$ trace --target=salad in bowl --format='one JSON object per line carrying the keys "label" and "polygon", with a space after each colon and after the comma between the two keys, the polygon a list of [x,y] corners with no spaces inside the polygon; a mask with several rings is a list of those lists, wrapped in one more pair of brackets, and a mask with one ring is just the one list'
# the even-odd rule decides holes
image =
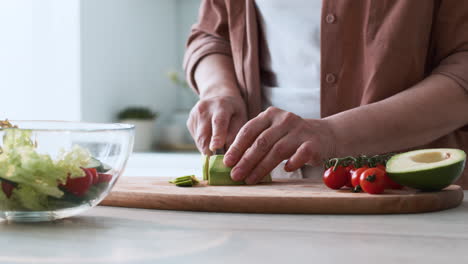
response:
{"label": "salad in bowl", "polygon": [[108,194],[118,178],[122,173],[132,149],[134,133],[132,125],[118,124],[104,124],[69,122],[39,121],[10,121],[0,121],[0,218],[13,221],[48,221],[76,215],[98,204]]}

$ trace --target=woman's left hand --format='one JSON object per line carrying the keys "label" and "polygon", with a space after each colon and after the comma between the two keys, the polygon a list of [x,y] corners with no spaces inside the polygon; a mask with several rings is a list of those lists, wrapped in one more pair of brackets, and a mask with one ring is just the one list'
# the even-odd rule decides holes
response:
{"label": "woman's left hand", "polygon": [[303,119],[295,114],[273,107],[271,107],[244,125],[237,135],[235,140],[225,155],[224,162],[226,166],[233,167],[231,174],[232,180],[239,181],[244,180],[248,184],[255,184],[259,182],[284,160],[288,160],[285,166],[285,171],[294,171],[306,164],[314,166],[322,165],[323,159],[333,156],[335,151],[335,143],[332,131],[325,120],[311,119]]}

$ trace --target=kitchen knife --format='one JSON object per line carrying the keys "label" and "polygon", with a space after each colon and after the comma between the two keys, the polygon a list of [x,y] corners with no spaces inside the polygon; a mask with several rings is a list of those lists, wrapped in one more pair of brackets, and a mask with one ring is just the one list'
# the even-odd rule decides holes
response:
{"label": "kitchen knife", "polygon": [[214,153],[214,155],[224,155],[225,153],[225,149],[223,148],[219,149],[216,149]]}

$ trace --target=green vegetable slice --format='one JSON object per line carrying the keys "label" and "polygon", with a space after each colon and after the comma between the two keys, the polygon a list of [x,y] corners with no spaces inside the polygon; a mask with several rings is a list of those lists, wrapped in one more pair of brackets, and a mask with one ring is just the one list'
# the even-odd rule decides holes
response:
{"label": "green vegetable slice", "polygon": [[209,181],[209,165],[210,155],[204,155],[202,156],[203,164],[202,168],[203,172],[203,180]]}
{"label": "green vegetable slice", "polygon": [[209,162],[209,177],[208,184],[211,185],[241,185],[246,184],[242,181],[236,181],[232,180],[231,176],[231,172],[232,168],[225,166],[224,163],[223,158],[224,160],[224,155],[215,155],[210,157]]}
{"label": "green vegetable slice", "polygon": [[86,168],[94,168],[100,173],[105,173],[112,169],[111,168],[109,165],[108,165],[93,157],[91,157],[88,163],[85,167]]}
{"label": "green vegetable slice", "polygon": [[184,187],[192,187],[193,185],[197,185],[199,182],[195,175],[187,175],[189,176],[184,176],[176,178],[173,180],[172,180],[168,182],[177,185],[175,186]]}
{"label": "green vegetable slice", "polygon": [[[208,169],[207,176],[209,185],[243,185],[246,183],[243,181],[236,181],[232,180],[231,175],[231,170],[233,169],[224,165],[224,155],[214,155],[210,156],[208,161],[205,161],[205,165]],[[271,183],[272,179],[271,174],[268,174],[260,183]]]}

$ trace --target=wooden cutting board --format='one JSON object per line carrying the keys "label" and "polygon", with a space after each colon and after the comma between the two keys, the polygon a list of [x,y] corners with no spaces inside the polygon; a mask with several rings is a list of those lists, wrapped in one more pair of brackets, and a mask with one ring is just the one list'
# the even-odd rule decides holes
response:
{"label": "wooden cutting board", "polygon": [[439,192],[421,192],[409,189],[399,190],[387,190],[384,195],[371,195],[364,193],[353,193],[348,190],[330,190],[320,182],[309,179],[300,179],[276,180],[272,183],[252,186],[208,186],[204,183],[193,187],[178,187],[168,183],[169,179],[148,177],[122,177],[101,205],[154,209],[219,212],[258,213],[344,214],[380,214],[403,213],[418,213],[443,210],[456,207],[462,203],[464,192],[458,185],[452,185]]}

